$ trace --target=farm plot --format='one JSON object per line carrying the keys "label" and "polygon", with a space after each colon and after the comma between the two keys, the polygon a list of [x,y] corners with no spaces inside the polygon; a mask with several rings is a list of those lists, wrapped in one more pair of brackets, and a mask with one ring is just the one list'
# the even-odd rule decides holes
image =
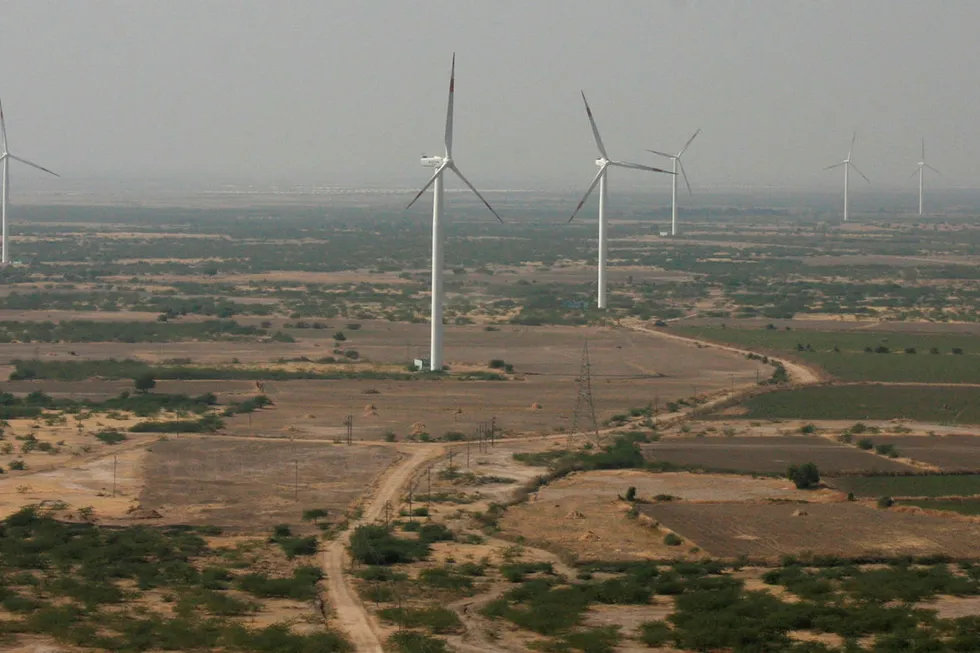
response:
{"label": "farm plot", "polygon": [[818,437],[738,437],[670,438],[642,445],[644,455],[650,459],[713,471],[728,471],[744,473],[784,474],[790,465],[813,462],[823,474],[872,471],[891,472],[908,472],[914,470],[907,465]]}
{"label": "farm plot", "polygon": [[877,445],[892,445],[899,451],[900,455],[939,467],[943,471],[980,471],[980,436],[966,435],[932,436],[873,436],[869,438]]}
{"label": "farm plot", "polygon": [[973,557],[980,553],[980,525],[935,516],[876,509],[853,503],[817,504],[752,504],[668,502],[641,506],[640,510],[711,554],[723,557],[745,556],[770,559],[786,555],[812,554],[843,557],[872,556],[892,557],[943,554],[955,557]]}
{"label": "farm plot", "polygon": [[932,510],[953,512],[964,515],[975,516],[980,516],[980,499],[970,498],[964,499],[917,499],[901,500],[896,503],[900,505],[914,506],[927,510]]}
{"label": "farm plot", "polygon": [[857,385],[819,386],[764,394],[753,397],[744,402],[745,412],[740,416],[752,419],[812,419],[845,420],[849,419],[884,420],[900,418],[939,423],[980,424],[980,387],[907,385],[895,386],[876,384],[859,384]]}
{"label": "farm plot", "polygon": [[853,492],[856,496],[869,497],[889,496],[894,497],[959,497],[980,496],[980,474],[950,474],[945,475],[877,476],[854,476],[831,479],[828,483],[844,492]]}
{"label": "farm plot", "polygon": [[397,457],[397,452],[391,447],[348,447],[336,445],[281,441],[222,440],[185,437],[156,443],[144,463],[145,487],[139,498],[143,508],[160,512],[164,523],[222,526],[231,532],[251,533],[267,531],[278,522],[297,523],[304,509],[327,508],[333,518],[338,516],[369,487],[375,477]]}

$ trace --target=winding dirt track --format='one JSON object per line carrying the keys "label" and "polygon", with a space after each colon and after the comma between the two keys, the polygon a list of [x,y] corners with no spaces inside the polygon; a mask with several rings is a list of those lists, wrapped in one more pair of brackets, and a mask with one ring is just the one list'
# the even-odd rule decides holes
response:
{"label": "winding dirt track", "polygon": [[444,448],[437,445],[417,445],[409,449],[410,455],[386,471],[377,491],[365,506],[362,518],[351,524],[349,528],[330,543],[323,555],[323,563],[330,600],[334,608],[337,625],[348,636],[358,653],[382,653],[383,649],[379,626],[376,620],[367,610],[344,572],[347,545],[354,527],[374,523],[382,517],[386,501],[390,501],[393,508],[397,509],[400,493],[418,471],[428,463],[444,453]]}
{"label": "winding dirt track", "polygon": [[[739,354],[744,356],[751,353],[758,353],[751,350],[688,337],[670,333],[662,329],[651,329],[634,322],[624,322],[623,326],[630,329],[658,336],[664,338],[684,342],[688,344],[701,345]],[[819,374],[809,367],[784,358],[775,357],[770,355],[769,359],[779,362],[784,366],[792,382],[798,385],[807,385],[819,383],[823,380]]]}
{"label": "winding dirt track", "polygon": [[[362,517],[330,543],[322,557],[330,603],[334,606],[336,624],[348,637],[358,653],[383,653],[382,635],[378,622],[364,605],[345,571],[346,550],[352,530],[359,525],[377,522],[382,517],[386,501],[391,501],[391,508],[397,510],[401,491],[423,467],[446,452],[447,446],[417,445],[394,445],[409,456],[384,472],[377,490],[367,503]],[[623,326],[633,330],[694,345],[708,346],[742,355],[754,352],[740,348],[697,340],[630,323]],[[822,378],[814,371],[793,361],[769,358],[782,363],[793,382],[799,385],[819,383]],[[455,639],[454,644],[470,653],[482,650],[502,651],[507,650],[470,634]],[[675,413],[657,416],[656,421],[662,424],[685,419],[690,411],[684,410]],[[732,392],[726,392],[699,407],[702,409],[746,392],[746,387]],[[533,439],[568,438],[567,434],[538,436]],[[532,438],[508,438],[505,442]],[[601,433],[611,432],[616,428],[602,429]]]}

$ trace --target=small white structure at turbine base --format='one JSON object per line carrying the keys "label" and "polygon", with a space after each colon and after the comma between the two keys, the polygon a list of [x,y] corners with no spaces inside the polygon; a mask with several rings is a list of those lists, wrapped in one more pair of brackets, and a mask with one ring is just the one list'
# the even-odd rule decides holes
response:
{"label": "small white structure at turbine base", "polygon": [[2,189],[0,189],[0,232],[2,236],[2,244],[0,244],[0,264],[5,266],[9,264],[8,204],[9,188],[9,160],[14,160],[55,176],[60,176],[52,171],[28,160],[15,156],[9,152],[8,147],[4,115],[3,114],[2,103],[0,103],[0,162],[2,181]]}
{"label": "small white structure at turbine base", "polygon": [[431,323],[429,369],[433,371],[441,371],[444,365],[443,352],[443,306],[444,302],[443,289],[444,258],[443,249],[443,223],[444,185],[443,174],[447,169],[452,171],[483,203],[499,221],[504,222],[487,201],[466,178],[457,167],[452,158],[455,56],[453,54],[447,111],[445,137],[445,156],[423,156],[421,162],[423,166],[437,168],[429,180],[415,196],[405,209],[410,208],[426,191],[429,187],[433,187],[432,265],[431,294]]}
{"label": "small white structure at turbine base", "polygon": [[572,222],[596,186],[599,185],[599,200],[598,215],[599,227],[598,250],[598,279],[597,304],[600,309],[605,309],[607,305],[607,284],[606,271],[608,252],[606,209],[608,201],[607,172],[610,167],[618,167],[670,174],[671,172],[661,169],[630,162],[610,160],[603,143],[586,97],[583,90],[582,97],[593,134],[600,156],[595,162],[599,169],[568,222]]}

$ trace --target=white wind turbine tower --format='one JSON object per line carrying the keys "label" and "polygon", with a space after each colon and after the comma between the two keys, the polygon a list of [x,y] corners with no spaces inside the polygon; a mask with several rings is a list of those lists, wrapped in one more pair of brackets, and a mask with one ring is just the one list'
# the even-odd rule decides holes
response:
{"label": "white wind turbine tower", "polygon": [[841,162],[824,168],[824,170],[828,170],[843,166],[844,168],[844,204],[843,221],[847,222],[849,214],[849,202],[848,198],[849,182],[849,168],[852,167],[864,178],[866,182],[870,184],[870,180],[864,175],[851,160],[852,151],[856,137],[856,131],[852,136],[851,146],[848,151],[847,155],[843,158]]}
{"label": "white wind turbine tower", "polygon": [[2,103],[0,103],[0,146],[2,150],[0,154],[0,161],[2,161],[2,191],[0,191],[0,220],[2,224],[2,247],[0,247],[0,264],[5,266],[9,264],[9,245],[7,212],[9,180],[9,161],[12,159],[53,175],[60,176],[53,172],[32,162],[9,153],[8,148],[5,124],[2,108]]}
{"label": "white wind turbine tower", "polygon": [[693,193],[681,160],[682,156],[702,129],[698,128],[688,140],[682,149],[675,155],[665,153],[654,150],[647,150],[647,151],[672,160],[673,164],[672,193],[672,209],[671,236],[677,235],[677,177],[678,169],[683,177],[690,194],[693,195]]}
{"label": "white wind turbine tower", "polygon": [[600,156],[594,163],[600,168],[568,222],[570,223],[581,209],[597,184],[599,185],[599,200],[598,215],[599,219],[598,270],[598,307],[602,309],[607,307],[606,288],[607,235],[607,224],[605,212],[607,201],[607,185],[606,180],[608,168],[617,167],[669,174],[674,174],[666,170],[629,162],[610,160],[603,143],[583,90],[582,96],[587,114]]}
{"label": "white wind turbine tower", "polygon": [[455,55],[453,55],[449,91],[445,135],[445,156],[423,156],[421,162],[423,166],[436,168],[435,172],[405,209],[410,208],[425,192],[429,187],[433,186],[432,268],[431,291],[431,329],[430,352],[430,371],[441,371],[443,364],[443,224],[441,218],[443,203],[443,175],[447,169],[452,171],[466,186],[470,188],[497,219],[502,223],[504,222],[486,200],[458,169],[452,157],[454,86]]}
{"label": "white wind turbine tower", "polygon": [[924,137],[922,141],[921,158],[917,165],[917,169],[910,178],[910,179],[917,174],[919,178],[919,197],[918,214],[923,216],[923,196],[924,186],[923,181],[924,173],[924,169],[927,168],[940,175],[939,171],[930,165],[925,160],[925,152]]}

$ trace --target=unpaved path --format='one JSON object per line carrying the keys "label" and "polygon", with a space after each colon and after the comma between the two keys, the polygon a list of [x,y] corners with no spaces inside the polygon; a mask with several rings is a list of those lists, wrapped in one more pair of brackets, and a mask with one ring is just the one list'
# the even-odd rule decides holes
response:
{"label": "unpaved path", "polygon": [[363,516],[330,543],[323,555],[323,565],[330,599],[335,611],[334,615],[338,626],[348,637],[358,653],[382,653],[383,649],[380,627],[376,620],[364,606],[345,570],[346,548],[354,527],[374,523],[382,517],[386,502],[391,501],[392,509],[397,509],[400,492],[423,466],[444,453],[444,448],[437,445],[416,445],[405,449],[410,455],[385,472],[377,491],[364,506]]}
{"label": "unpaved path", "polygon": [[[751,350],[675,334],[661,329],[651,329],[633,321],[623,321],[623,326],[633,330],[651,334],[664,338],[699,345],[711,347],[745,356],[749,354],[759,354]],[[768,355],[769,360],[780,362],[785,368],[792,382],[799,385],[808,385],[823,382],[821,376],[814,368],[783,358]]]}

